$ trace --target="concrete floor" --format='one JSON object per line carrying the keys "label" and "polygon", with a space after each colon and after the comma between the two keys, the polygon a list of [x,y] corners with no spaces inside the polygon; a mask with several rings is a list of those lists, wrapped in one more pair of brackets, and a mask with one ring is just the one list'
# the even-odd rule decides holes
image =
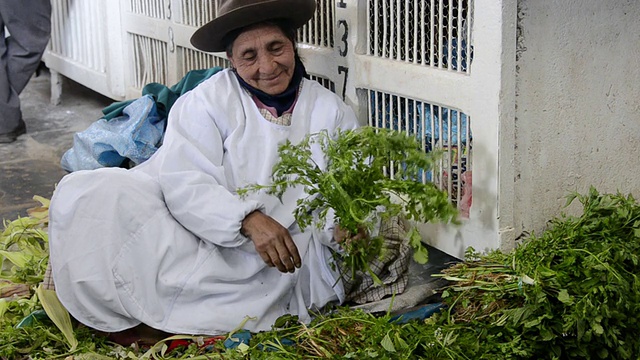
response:
{"label": "concrete floor", "polygon": [[38,204],[32,198],[36,194],[50,199],[56,184],[66,173],[60,166],[60,158],[73,145],[73,134],[83,130],[102,116],[101,110],[114,101],[68,79],[64,80],[60,105],[50,105],[50,73],[45,70],[32,79],[20,96],[22,104],[23,117],[27,126],[27,133],[11,144],[0,144],[0,219],[11,220],[27,215],[26,210]]}

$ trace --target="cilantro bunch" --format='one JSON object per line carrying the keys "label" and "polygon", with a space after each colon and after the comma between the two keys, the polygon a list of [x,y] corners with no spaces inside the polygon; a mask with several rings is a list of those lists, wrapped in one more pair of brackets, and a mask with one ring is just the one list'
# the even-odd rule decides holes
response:
{"label": "cilantro bunch", "polygon": [[640,220],[640,205],[631,195],[613,194],[601,194],[592,187],[587,194],[570,194],[567,205],[576,200],[582,203],[583,213],[579,216],[563,216],[552,220],[548,229],[538,236],[533,235],[522,243],[513,253],[507,254],[498,251],[482,256],[469,251],[467,261],[445,270],[443,277],[452,282],[442,294],[450,308],[440,319],[441,331],[452,340],[446,344],[446,351],[456,353],[454,357],[488,359],[501,358],[570,359],[637,359],[640,354]]}
{"label": "cilantro bunch", "polygon": [[[333,220],[352,235],[358,234],[359,229],[365,228],[371,231],[379,219],[398,216],[418,222],[442,221],[447,222],[454,221],[458,211],[450,202],[447,193],[439,189],[433,183],[420,181],[423,175],[433,167],[441,154],[433,152],[425,154],[416,138],[397,131],[364,127],[359,129],[338,131],[334,134],[324,131],[306,136],[299,144],[292,144],[289,140],[279,147],[280,160],[273,168],[273,182],[269,185],[252,185],[237,191],[240,195],[264,189],[270,194],[281,197],[288,188],[302,185],[309,197],[298,200],[294,218],[302,230],[314,223],[320,228],[325,225],[331,210],[335,216]],[[367,271],[373,275],[368,266],[370,260],[381,254],[383,239],[379,236],[357,241],[345,241],[342,245],[345,249],[342,260],[353,276],[359,271]],[[424,264],[429,258],[417,229],[410,230],[410,243],[414,250],[414,260]],[[318,160],[312,156],[312,148],[320,147],[325,157]],[[384,169],[394,176],[386,176]]]}

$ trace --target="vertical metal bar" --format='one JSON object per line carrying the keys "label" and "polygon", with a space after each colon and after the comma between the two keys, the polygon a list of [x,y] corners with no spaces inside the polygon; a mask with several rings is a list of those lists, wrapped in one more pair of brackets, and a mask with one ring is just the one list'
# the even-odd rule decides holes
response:
{"label": "vertical metal bar", "polygon": [[159,60],[156,53],[157,49],[154,39],[147,38],[147,42],[149,45],[148,62],[147,60],[148,67],[151,70],[149,74],[149,78],[142,84],[143,86],[147,83],[154,82],[160,82],[157,76],[158,70],[157,70],[159,65],[158,62]]}
{"label": "vertical metal bar", "polygon": [[379,41],[379,25],[380,27],[379,20],[379,5],[378,5],[380,0],[373,0],[374,4],[374,48],[373,55],[378,56],[380,56]]}
{"label": "vertical metal bar", "polygon": [[142,76],[140,84],[138,84],[138,88],[142,88],[142,84],[148,83],[148,76],[149,68],[152,64],[149,64],[149,55],[150,49],[148,39],[144,39],[140,36],[138,36],[142,50],[141,53],[141,61],[142,59],[141,66],[142,66],[141,71]]}
{"label": "vertical metal bar", "polygon": [[[94,63],[93,59],[92,52],[96,44],[94,31],[93,26],[98,25],[92,21],[90,9],[91,5],[88,3],[81,3],[83,15],[83,39],[82,44],[83,50],[84,64],[90,68],[94,69]],[[89,39],[95,40],[91,41]]]}
{"label": "vertical metal bar", "polygon": [[375,126],[374,125],[374,109],[372,109],[372,103],[371,90],[367,90],[367,107],[368,111],[367,116],[368,125],[371,127]]}
{"label": "vertical metal bar", "polygon": [[316,11],[315,11],[311,20],[313,27],[313,32],[312,41],[313,45],[318,45],[318,10],[316,7]]}
{"label": "vertical metal bar", "polygon": [[394,38],[396,46],[395,53],[395,60],[401,60],[401,41],[402,43],[401,34],[401,0],[397,2],[392,0],[390,4],[396,4],[395,8],[396,12],[395,17],[395,34]]}
{"label": "vertical metal bar", "polygon": [[82,3],[75,5],[76,9],[76,16],[77,14],[76,22],[78,29],[78,42],[76,42],[76,45],[78,53],[78,62],[86,65],[86,45],[85,47],[86,39],[86,22],[80,19],[85,19],[84,8],[85,8]]}
{"label": "vertical metal bar", "polygon": [[435,51],[434,47],[435,41],[435,5],[435,0],[431,0],[430,3],[430,21],[429,25],[430,31],[430,35],[429,60],[430,58],[429,65],[431,66],[435,66],[434,62],[435,60]]}
{"label": "vertical metal bar", "polygon": [[466,139],[467,161],[467,168],[470,172],[472,168],[472,136],[470,132],[471,130],[470,126],[471,118],[471,117],[467,115],[466,118]]}
{"label": "vertical metal bar", "polygon": [[187,4],[189,13],[189,21],[192,25],[193,26],[197,27],[201,24],[198,22],[200,21],[199,10],[199,3],[193,0],[187,0]]}
{"label": "vertical metal bar", "polygon": [[66,0],[58,1],[59,8],[58,9],[58,29],[59,37],[58,42],[60,47],[58,52],[62,55],[66,57],[67,55],[67,40],[68,38],[66,30],[65,23],[64,19],[66,19],[67,11],[67,7]]}
{"label": "vertical metal bar", "polygon": [[447,69],[451,70],[453,69],[452,65],[453,61],[452,56],[452,48],[453,44],[452,40],[453,26],[453,0],[449,0],[448,18],[447,21],[448,22],[447,29]]}
{"label": "vertical metal bar", "polygon": [[195,26],[193,27],[197,26],[192,20],[190,15],[192,6],[190,0],[182,0],[181,3],[181,13],[182,23],[186,25]]}
{"label": "vertical metal bar", "polygon": [[420,14],[420,37],[420,46],[421,54],[420,58],[421,60],[420,64],[425,65],[429,62],[426,57],[426,36],[427,28],[426,24],[425,15],[426,0],[421,0],[420,5],[421,5]]}
{"label": "vertical metal bar", "polygon": [[320,46],[327,46],[327,41],[326,37],[327,33],[327,22],[326,20],[328,16],[327,11],[328,11],[328,7],[326,5],[327,0],[321,0],[322,2],[322,7],[320,19],[321,23],[321,29]]}
{"label": "vertical metal bar", "polygon": [[[447,108],[445,110],[447,113],[447,153],[449,161],[448,166],[449,167],[448,172],[449,175],[447,180],[448,192],[450,199],[452,198],[453,194],[452,192],[453,188],[453,161],[454,163],[453,154],[452,127],[452,113],[451,109]],[[442,113],[442,107],[441,109],[441,115]]]}
{"label": "vertical metal bar", "polygon": [[460,111],[456,111],[457,115],[457,132],[458,130],[457,139],[457,152],[458,174],[458,192],[457,201],[459,205],[460,203],[462,192],[462,161],[464,151],[462,139],[463,134],[462,130],[462,124],[461,120],[462,114]]}
{"label": "vertical metal bar", "polygon": [[169,63],[168,54],[168,44],[164,43],[163,44],[162,48],[161,46],[161,51],[163,62],[163,67],[162,72],[163,76],[163,80],[162,84],[169,85],[168,82],[169,75],[168,68],[168,61]]}
{"label": "vertical metal bar", "polygon": [[65,16],[63,20],[63,24],[65,24],[65,31],[64,35],[65,41],[65,52],[67,57],[73,59],[73,23],[71,15],[71,7],[68,1],[69,0],[65,0]]}
{"label": "vertical metal bar", "polygon": [[382,10],[383,14],[382,13],[383,27],[383,40],[382,45],[383,47],[381,57],[385,58],[389,57],[387,53],[387,51],[389,43],[389,37],[387,33],[388,31],[388,22],[387,5],[386,1],[389,1],[387,0],[382,0],[380,1],[384,1]]}
{"label": "vertical metal bar", "polygon": [[371,4],[371,0],[368,0],[366,4],[367,23],[366,24],[366,55],[372,55],[371,51],[372,45],[372,38],[371,33],[372,29]]}
{"label": "vertical metal bar", "polygon": [[411,50],[410,41],[410,36],[409,18],[413,15],[414,19],[416,14],[409,14],[409,1],[405,0],[405,11],[403,12],[404,16],[405,23],[404,26],[405,31],[404,48],[404,58],[405,62],[408,62],[411,57],[410,54]]}
{"label": "vertical metal bar", "polygon": [[185,0],[182,0],[180,3],[180,23],[186,25],[192,25],[187,20],[185,14],[187,10],[187,5],[185,2]]}
{"label": "vertical metal bar", "polygon": [[[400,131],[400,110],[399,102],[400,100],[398,95],[394,95],[390,97],[389,106],[389,116],[390,124],[389,129],[394,130]],[[395,164],[392,160],[389,165],[390,169],[389,174],[390,178],[395,178]],[[395,118],[392,116],[395,112],[399,115]],[[395,99],[395,104],[393,103]]]}
{"label": "vertical metal bar", "polygon": [[131,50],[133,54],[133,65],[134,75],[133,80],[134,78],[134,84],[136,88],[138,87],[139,67],[141,63],[140,60],[141,60],[138,47],[136,44],[136,40],[134,35],[130,34],[129,34],[128,38]]}
{"label": "vertical metal bar", "polygon": [[93,68],[100,71],[101,69],[102,56],[99,55],[100,49],[102,49],[102,41],[104,25],[99,16],[96,15],[100,13],[98,2],[90,2],[87,4],[88,10],[88,14],[91,20],[91,27],[94,29],[91,33],[90,38],[92,42],[90,49],[89,57],[92,59],[92,64]]}
{"label": "vertical metal bar", "polygon": [[156,39],[153,39],[154,51],[154,58],[151,60],[158,65],[156,68],[155,81],[162,84],[166,84],[164,80],[164,72],[165,58],[163,55],[163,43]]}
{"label": "vertical metal bar", "polygon": [[85,5],[87,12],[87,18],[90,19],[88,26],[89,30],[88,35],[88,50],[89,50],[87,55],[90,60],[90,65],[92,69],[98,69],[98,58],[96,54],[97,47],[99,43],[99,38],[101,37],[101,33],[100,29],[101,23],[99,19],[95,15],[94,9],[96,2],[90,2]]}
{"label": "vertical metal bar", "polygon": [[463,44],[462,33],[462,12],[463,2],[458,0],[457,14],[456,37],[456,43],[457,57],[456,55],[457,63],[456,69],[458,72],[462,72],[462,65],[464,61],[462,57],[462,48]]}
{"label": "vertical metal bar", "polygon": [[442,57],[443,53],[442,49],[443,43],[442,45],[443,29],[443,1],[446,1],[444,0],[438,0],[438,47],[437,51],[438,55],[437,57],[438,61],[438,68],[442,68]]}
{"label": "vertical metal bar", "polygon": [[72,3],[73,11],[73,15],[70,19],[73,25],[73,42],[72,46],[73,50],[73,59],[76,61],[81,62],[80,46],[79,45],[81,42],[81,30],[79,17],[77,5],[74,7]]}
{"label": "vertical metal bar", "polygon": [[[426,139],[425,134],[426,130],[425,128],[426,122],[424,118],[424,103],[420,102],[414,100],[413,105],[413,128],[415,132],[415,136],[419,136],[419,142],[421,146],[422,151],[425,151],[426,147]],[[427,177],[426,173],[427,169],[423,169],[421,175],[421,181],[423,184],[426,183]],[[421,122],[420,130],[418,133],[418,123],[419,119]],[[419,112],[419,106],[423,106],[423,111]],[[417,118],[419,113],[423,114],[421,119]]]}
{"label": "vertical metal bar", "polygon": [[[104,72],[108,71],[107,67],[110,62],[107,59],[108,54],[110,53],[107,46],[108,42],[108,36],[104,33],[99,39],[99,50],[98,55],[101,60],[101,68]],[[105,10],[106,6],[101,6],[96,9],[96,16],[101,19],[103,29],[107,27],[107,21],[102,15]]]}
{"label": "vertical metal bar", "polygon": [[52,24],[51,45],[51,51],[54,53],[59,53],[59,44],[60,34],[58,26],[59,24],[58,15],[59,7],[59,3],[54,0],[52,3],[52,7],[51,20]]}
{"label": "vertical metal bar", "polygon": [[472,35],[471,30],[472,32],[472,24],[474,17],[474,13],[472,4],[473,4],[475,0],[468,0],[467,18],[466,20],[467,24],[466,39],[466,52],[465,56],[466,64],[466,73],[470,73],[471,59],[471,54],[470,50]]}
{"label": "vertical metal bar", "polygon": [[[442,114],[442,106],[433,107],[437,110],[437,115],[439,143],[439,149],[445,149],[444,144],[444,140]],[[438,176],[440,180],[441,188],[442,190],[446,189],[446,184],[443,183],[443,172],[445,168],[444,157],[443,155],[440,159],[440,166],[438,170]]]}
{"label": "vertical metal bar", "polygon": [[418,63],[417,56],[418,42],[418,38],[423,33],[419,27],[419,19],[418,15],[421,11],[419,11],[417,7],[422,5],[423,0],[421,0],[419,5],[418,1],[414,1],[414,5],[413,28],[414,29],[412,46],[413,52],[412,56],[414,65]]}

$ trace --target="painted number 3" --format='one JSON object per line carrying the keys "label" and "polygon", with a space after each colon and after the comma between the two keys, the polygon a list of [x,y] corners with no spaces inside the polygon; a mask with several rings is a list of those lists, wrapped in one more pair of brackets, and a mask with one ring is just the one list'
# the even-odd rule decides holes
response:
{"label": "painted number 3", "polygon": [[344,32],[342,36],[341,40],[343,44],[342,48],[339,51],[340,56],[345,57],[347,57],[346,56],[348,52],[348,34],[349,28],[346,20],[339,20],[338,23],[338,27],[342,27],[344,28]]}

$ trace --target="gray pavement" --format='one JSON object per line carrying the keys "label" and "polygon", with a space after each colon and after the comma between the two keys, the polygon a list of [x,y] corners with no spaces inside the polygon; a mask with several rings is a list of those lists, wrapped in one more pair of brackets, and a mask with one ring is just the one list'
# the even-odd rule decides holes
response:
{"label": "gray pavement", "polygon": [[9,144],[0,144],[0,220],[11,220],[27,215],[26,210],[38,204],[32,198],[36,194],[50,199],[56,184],[66,173],[60,166],[60,160],[65,151],[72,146],[74,133],[84,130],[92,123],[101,117],[101,110],[114,101],[68,79],[64,80],[60,105],[50,105],[50,74],[45,68],[38,77],[33,77],[21,95],[23,117],[27,126],[27,134],[20,136],[16,142]]}

